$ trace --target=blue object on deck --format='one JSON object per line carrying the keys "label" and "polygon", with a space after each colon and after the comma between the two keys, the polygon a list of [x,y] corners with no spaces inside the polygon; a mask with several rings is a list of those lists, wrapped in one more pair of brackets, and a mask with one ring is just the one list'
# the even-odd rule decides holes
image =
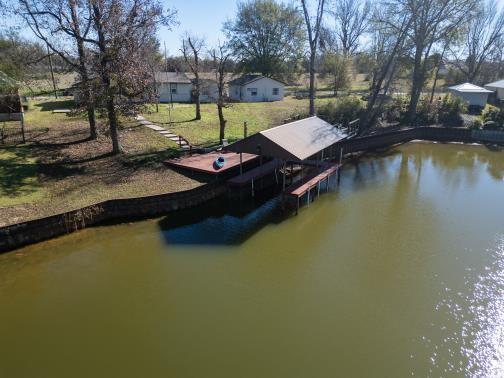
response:
{"label": "blue object on deck", "polygon": [[214,165],[216,169],[220,169],[225,166],[226,160],[223,156],[219,156],[214,162]]}

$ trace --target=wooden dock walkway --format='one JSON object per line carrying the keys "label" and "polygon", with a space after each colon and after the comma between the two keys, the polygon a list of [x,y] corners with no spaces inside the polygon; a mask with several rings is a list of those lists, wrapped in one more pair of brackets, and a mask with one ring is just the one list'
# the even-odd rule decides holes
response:
{"label": "wooden dock walkway", "polygon": [[333,174],[337,173],[342,164],[326,164],[321,172],[315,173],[293,184],[287,188],[284,194],[289,197],[295,198],[297,202],[296,213],[298,212],[300,204],[300,199],[303,195],[307,194],[307,202],[310,203],[310,193],[312,189],[317,188],[317,196],[321,195],[320,194],[320,189],[323,181],[326,180],[326,191],[329,187],[329,182],[330,178]]}

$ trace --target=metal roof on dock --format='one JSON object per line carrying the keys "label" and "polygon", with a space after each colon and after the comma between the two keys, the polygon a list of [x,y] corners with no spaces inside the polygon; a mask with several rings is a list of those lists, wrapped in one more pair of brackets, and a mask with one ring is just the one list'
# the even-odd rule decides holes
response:
{"label": "metal roof on dock", "polygon": [[226,147],[226,150],[245,153],[250,153],[277,158],[284,160],[302,161],[320,152],[347,137],[347,134],[333,125],[315,116],[289,123],[266,130],[260,132]]}

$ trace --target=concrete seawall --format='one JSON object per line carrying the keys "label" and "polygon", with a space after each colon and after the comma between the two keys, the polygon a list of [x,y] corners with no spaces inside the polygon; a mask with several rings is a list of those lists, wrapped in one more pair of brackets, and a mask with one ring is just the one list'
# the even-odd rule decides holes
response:
{"label": "concrete seawall", "polygon": [[[0,253],[69,233],[101,223],[144,218],[159,216],[175,211],[197,206],[226,193],[226,187],[224,182],[214,182],[191,190],[145,197],[108,200],[79,209],[48,217],[7,226],[0,228]],[[344,154],[366,151],[389,146],[414,140],[422,140],[446,142],[485,143],[504,143],[504,132],[435,127],[420,127],[349,139],[336,144],[333,148],[333,156],[339,156],[339,152],[342,148]]]}

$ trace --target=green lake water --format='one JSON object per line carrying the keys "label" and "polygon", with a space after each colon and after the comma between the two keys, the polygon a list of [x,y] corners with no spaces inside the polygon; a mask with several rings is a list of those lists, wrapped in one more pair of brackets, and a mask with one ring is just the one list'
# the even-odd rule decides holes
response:
{"label": "green lake water", "polygon": [[0,256],[0,378],[33,377],[222,377],[457,377],[504,377],[504,152],[473,146],[413,143],[348,164],[342,173],[340,184],[292,217],[280,214],[275,197],[249,208],[217,202],[203,209],[173,214],[161,219],[90,229]]}

